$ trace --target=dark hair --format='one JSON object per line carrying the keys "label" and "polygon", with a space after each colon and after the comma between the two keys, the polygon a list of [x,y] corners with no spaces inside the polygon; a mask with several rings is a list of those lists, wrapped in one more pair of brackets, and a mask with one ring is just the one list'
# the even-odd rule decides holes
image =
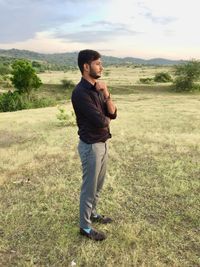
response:
{"label": "dark hair", "polygon": [[81,72],[83,75],[83,66],[85,63],[89,64],[93,61],[99,59],[101,56],[99,52],[93,50],[87,49],[83,50],[81,50],[78,55],[78,65]]}

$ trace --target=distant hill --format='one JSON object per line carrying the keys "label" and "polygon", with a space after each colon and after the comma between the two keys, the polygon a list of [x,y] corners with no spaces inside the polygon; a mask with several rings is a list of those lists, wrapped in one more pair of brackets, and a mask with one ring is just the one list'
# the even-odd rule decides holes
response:
{"label": "distant hill", "polygon": [[[77,66],[77,52],[56,53],[50,54],[39,53],[31,51],[26,50],[12,49],[6,50],[0,49],[0,57],[11,58],[16,58],[14,59],[21,58],[28,59],[56,65],[65,66],[70,66],[74,67]],[[103,54],[102,58],[105,66],[106,65],[123,65],[127,64],[146,65],[173,65],[182,63],[185,61],[179,60],[172,60],[161,58],[155,58],[148,60],[143,59],[139,58],[127,57],[123,58],[108,56],[104,56]]]}

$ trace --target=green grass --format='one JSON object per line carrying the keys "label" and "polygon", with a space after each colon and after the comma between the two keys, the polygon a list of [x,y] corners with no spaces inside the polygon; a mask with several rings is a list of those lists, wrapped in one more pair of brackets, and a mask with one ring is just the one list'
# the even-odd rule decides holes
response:
{"label": "green grass", "polygon": [[[63,127],[55,117],[59,110],[55,107],[0,114],[0,206],[0,266],[71,266],[72,261],[76,262],[76,266],[107,266],[120,266],[196,267],[200,265],[199,254],[200,249],[199,226],[199,211],[200,137],[199,133],[200,123],[200,94],[178,94],[170,92],[170,88],[166,86],[160,87],[117,85],[111,87],[113,96],[118,108],[118,119],[112,122],[111,128],[113,137],[110,141],[109,163],[107,179],[101,197],[99,205],[99,211],[104,214],[108,214],[114,218],[115,223],[105,226],[97,225],[96,228],[105,231],[108,236],[107,240],[97,243],[80,236],[78,232],[79,220],[79,196],[81,181],[81,168],[77,150],[78,137],[76,127]],[[72,110],[71,103],[64,105],[68,111]]]}

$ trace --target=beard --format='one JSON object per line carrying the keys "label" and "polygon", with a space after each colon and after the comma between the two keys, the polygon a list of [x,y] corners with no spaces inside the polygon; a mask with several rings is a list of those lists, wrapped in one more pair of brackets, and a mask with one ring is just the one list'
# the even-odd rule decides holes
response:
{"label": "beard", "polygon": [[89,74],[93,79],[97,79],[101,77],[101,75],[96,73],[91,67],[90,65],[90,70]]}

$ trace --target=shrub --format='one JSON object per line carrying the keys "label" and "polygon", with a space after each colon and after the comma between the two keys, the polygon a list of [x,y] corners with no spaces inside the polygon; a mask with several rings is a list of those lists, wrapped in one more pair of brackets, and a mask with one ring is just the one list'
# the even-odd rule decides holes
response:
{"label": "shrub", "polygon": [[153,78],[141,78],[138,80],[142,83],[147,84],[152,84],[154,80]]}
{"label": "shrub", "polygon": [[31,98],[24,94],[20,94],[18,91],[14,91],[14,92],[9,91],[9,92],[1,94],[0,97],[0,112],[7,112],[20,110],[24,109],[39,108],[50,106],[51,106],[54,104],[55,104],[53,100],[46,98],[39,98],[35,96],[31,96]]}
{"label": "shrub", "polygon": [[11,78],[7,75],[3,75],[1,76],[0,77],[0,85],[4,88],[11,88],[12,86],[10,79]]}
{"label": "shrub", "polygon": [[29,100],[28,104],[28,108],[39,108],[52,106],[56,104],[56,102],[52,99],[44,97],[46,98],[40,98],[36,96],[31,96],[31,98]]}
{"label": "shrub", "polygon": [[13,92],[9,91],[10,92],[4,93],[1,95],[0,96],[0,110],[1,112],[14,111],[28,108],[28,102],[26,98],[22,95],[20,95],[17,91]]}
{"label": "shrub", "polygon": [[0,64],[0,75],[5,75],[10,74],[11,70],[10,67],[4,64]]}
{"label": "shrub", "polygon": [[200,77],[200,62],[196,60],[192,60],[184,64],[175,66],[175,74],[176,78],[174,82],[174,90],[179,92],[183,91],[189,91],[191,92],[196,90],[200,90],[200,89],[199,85],[195,84],[195,81],[199,81],[198,80]]}
{"label": "shrub", "polygon": [[76,125],[75,116],[74,112],[72,110],[71,113],[67,113],[64,108],[60,107],[58,107],[59,112],[56,116],[62,126],[74,126]]}
{"label": "shrub", "polygon": [[64,88],[69,89],[73,88],[75,85],[72,80],[64,79],[61,81]]}
{"label": "shrub", "polygon": [[154,81],[157,82],[164,83],[173,81],[172,80],[172,78],[170,74],[166,72],[159,72],[161,73],[157,73],[154,78]]}

